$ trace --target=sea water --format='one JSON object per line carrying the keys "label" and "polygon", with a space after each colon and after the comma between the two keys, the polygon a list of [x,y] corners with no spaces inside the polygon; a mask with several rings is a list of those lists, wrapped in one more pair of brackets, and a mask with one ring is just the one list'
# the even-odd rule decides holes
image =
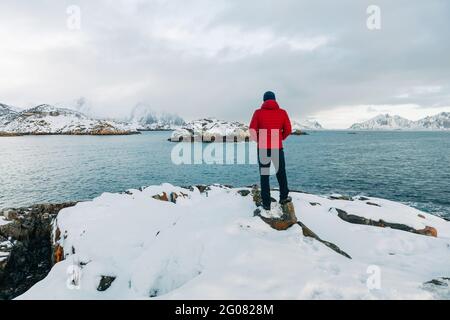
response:
{"label": "sea water", "polygon": [[[176,143],[167,142],[170,132],[145,132],[139,135],[123,136],[42,136],[0,137],[0,208],[25,206],[37,203],[70,201],[91,199],[105,192],[120,192],[128,189],[168,182],[180,186],[217,183],[238,186],[252,185],[259,182],[258,169],[255,164],[174,164],[171,158],[172,150]],[[284,145],[289,188],[319,194],[339,193],[349,195],[362,195],[385,198],[407,204],[433,214],[450,217],[450,132],[380,132],[314,131],[305,136],[290,136]],[[271,180],[272,187],[277,187],[275,176]]]}

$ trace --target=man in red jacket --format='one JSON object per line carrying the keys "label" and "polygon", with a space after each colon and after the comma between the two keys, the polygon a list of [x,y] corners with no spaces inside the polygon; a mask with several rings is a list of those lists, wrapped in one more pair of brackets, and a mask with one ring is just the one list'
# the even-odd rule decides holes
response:
{"label": "man in red jacket", "polygon": [[280,203],[284,204],[290,201],[289,192],[285,167],[285,160],[282,142],[290,135],[292,131],[290,119],[286,111],[280,108],[273,92],[269,91],[264,94],[264,102],[260,108],[254,112],[250,125],[250,134],[252,140],[257,141],[258,147],[258,156],[261,184],[261,195],[264,209],[269,211],[271,202],[269,176],[270,178],[270,164],[272,163],[276,171],[276,175],[280,189]]}

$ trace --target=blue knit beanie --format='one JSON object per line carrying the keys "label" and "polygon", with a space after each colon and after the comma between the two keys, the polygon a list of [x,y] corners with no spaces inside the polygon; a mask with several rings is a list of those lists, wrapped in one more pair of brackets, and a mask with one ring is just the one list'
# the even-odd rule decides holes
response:
{"label": "blue knit beanie", "polygon": [[272,100],[276,100],[275,94],[271,91],[268,91],[264,94],[263,101]]}

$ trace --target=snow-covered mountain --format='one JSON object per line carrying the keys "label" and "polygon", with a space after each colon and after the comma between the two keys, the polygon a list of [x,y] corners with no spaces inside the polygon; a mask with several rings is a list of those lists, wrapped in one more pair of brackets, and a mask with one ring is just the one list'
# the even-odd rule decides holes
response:
{"label": "snow-covered mountain", "polygon": [[[185,188],[165,184],[137,190],[133,189],[121,194],[106,193],[95,199],[62,209],[52,224],[53,265],[49,274],[18,299],[283,299],[450,299],[449,280],[450,257],[449,252],[450,222],[398,203],[382,199],[361,197],[348,198],[335,195],[328,197],[296,192],[291,193],[298,221],[285,231],[273,230],[273,222],[253,214],[255,194],[248,188],[230,188],[219,185]],[[29,211],[23,210],[23,214],[11,210],[0,217],[0,229],[14,235]],[[5,240],[2,257],[6,272],[14,273],[14,268],[6,268],[21,252],[13,236]],[[279,193],[273,192],[275,199]]]}
{"label": "snow-covered mountain", "polygon": [[433,116],[429,116],[419,120],[415,122],[414,123],[415,128],[434,130],[450,130],[450,112],[443,112]]}
{"label": "snow-covered mountain", "polygon": [[131,116],[129,122],[133,125],[139,130],[161,131],[165,131],[174,130],[179,128],[186,123],[182,118],[175,114],[165,113],[159,114],[155,112],[145,104],[138,104],[132,111]]}
{"label": "snow-covered mountain", "polygon": [[13,107],[5,104],[0,104],[0,135],[7,135],[4,133],[2,133],[2,128],[13,119],[17,116],[18,113],[16,108]]}
{"label": "snow-covered mountain", "polygon": [[360,123],[353,124],[349,129],[358,130],[392,130],[411,129],[413,125],[413,121],[407,119],[396,115],[392,116],[388,114],[381,114],[373,118],[364,122]]}
{"label": "snow-covered mountain", "polygon": [[188,123],[173,132],[169,140],[173,142],[186,141],[205,141],[203,142],[226,141],[230,142],[237,141],[247,141],[250,137],[248,126],[236,121],[233,122],[220,120],[213,118],[204,118],[206,119],[195,120]]}
{"label": "snow-covered mountain", "polygon": [[292,130],[292,134],[295,135],[308,135],[307,131],[322,130],[323,130],[323,128],[320,124],[319,122],[311,120],[297,121],[299,120],[291,120]]}
{"label": "snow-covered mountain", "polygon": [[417,121],[412,121],[397,115],[392,116],[388,114],[381,114],[367,121],[360,123],[353,124],[350,129],[356,130],[450,130],[450,112],[443,112],[434,116],[428,116],[424,118]]}
{"label": "snow-covered mountain", "polygon": [[50,105],[44,104],[19,112],[14,112],[9,108],[1,107],[5,115],[1,116],[0,125],[0,131],[2,135],[31,135],[54,134],[93,135],[106,135],[127,134],[138,133],[135,129],[128,124],[115,121],[109,121],[93,119],[79,112],[68,109],[55,107]]}
{"label": "snow-covered mountain", "polygon": [[16,112],[12,106],[0,103],[0,117],[11,114],[16,113]]}
{"label": "snow-covered mountain", "polygon": [[300,131],[309,130],[321,130],[323,129],[322,125],[318,122],[313,120],[306,120],[302,121],[292,120],[291,123],[293,132],[298,130]]}

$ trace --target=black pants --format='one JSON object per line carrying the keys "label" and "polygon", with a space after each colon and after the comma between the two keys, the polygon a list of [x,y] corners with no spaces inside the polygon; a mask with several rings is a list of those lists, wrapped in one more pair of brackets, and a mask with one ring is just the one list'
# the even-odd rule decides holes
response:
{"label": "black pants", "polygon": [[261,186],[261,195],[264,207],[270,207],[271,200],[270,191],[270,184],[269,180],[270,176],[270,165],[272,162],[276,171],[276,176],[279,184],[280,190],[280,200],[283,200],[287,198],[289,193],[288,185],[285,167],[284,149],[258,149],[258,157],[260,174]]}

